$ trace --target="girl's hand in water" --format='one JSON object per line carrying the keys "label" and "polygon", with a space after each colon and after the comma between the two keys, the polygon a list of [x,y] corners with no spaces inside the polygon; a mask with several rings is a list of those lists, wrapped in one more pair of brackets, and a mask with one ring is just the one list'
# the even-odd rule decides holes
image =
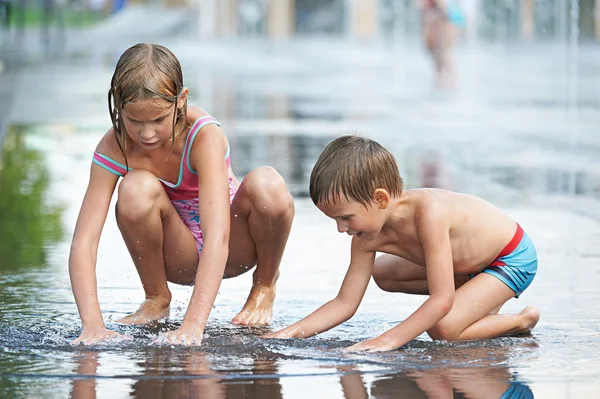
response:
{"label": "girl's hand in water", "polygon": [[201,345],[204,335],[203,331],[192,328],[179,327],[179,329],[172,331],[160,336],[154,343],[162,344],[164,343],[172,345],[199,346]]}
{"label": "girl's hand in water", "polygon": [[129,337],[124,336],[118,332],[109,330],[104,327],[99,327],[101,328],[85,329],[83,330],[79,337],[72,341],[70,345],[78,345],[80,344],[89,345],[97,343],[111,339],[132,339]]}

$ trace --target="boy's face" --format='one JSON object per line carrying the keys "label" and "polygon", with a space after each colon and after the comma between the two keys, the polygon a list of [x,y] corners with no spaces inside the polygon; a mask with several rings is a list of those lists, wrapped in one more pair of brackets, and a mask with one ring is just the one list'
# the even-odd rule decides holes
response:
{"label": "boy's face", "polygon": [[338,201],[327,204],[317,204],[317,207],[327,216],[335,220],[339,232],[354,236],[354,235],[369,240],[375,239],[380,232],[385,221],[384,209],[376,201],[372,202],[366,207],[360,202],[348,200],[342,197]]}

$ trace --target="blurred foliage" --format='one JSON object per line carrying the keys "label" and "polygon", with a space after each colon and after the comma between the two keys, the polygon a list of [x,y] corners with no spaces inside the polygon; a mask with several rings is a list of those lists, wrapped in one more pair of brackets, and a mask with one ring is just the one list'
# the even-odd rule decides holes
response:
{"label": "blurred foliage", "polygon": [[[54,7],[53,11],[46,17],[51,25],[57,25],[60,17],[63,25],[67,27],[75,28],[79,27],[83,28],[91,26],[101,21],[107,17],[108,11],[95,11],[83,9],[76,9],[69,7]],[[9,25],[15,27],[23,26],[28,27],[38,27],[42,25],[44,14],[44,9],[39,4],[35,4],[22,8],[14,7]]]}
{"label": "blurred foliage", "polygon": [[14,270],[26,266],[37,267],[46,264],[48,245],[60,240],[64,234],[61,220],[63,208],[46,204],[46,194],[49,184],[49,173],[45,165],[43,156],[40,152],[26,147],[23,127],[10,127],[7,133],[0,158],[0,270]]}

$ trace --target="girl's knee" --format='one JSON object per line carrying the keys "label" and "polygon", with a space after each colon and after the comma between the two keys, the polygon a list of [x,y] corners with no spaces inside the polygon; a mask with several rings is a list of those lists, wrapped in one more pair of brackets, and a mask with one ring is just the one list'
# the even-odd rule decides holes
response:
{"label": "girl's knee", "polygon": [[257,211],[261,213],[276,216],[292,211],[294,206],[292,197],[288,190],[284,180],[278,172],[272,167],[265,166],[256,169],[250,172],[244,179],[245,190]]}
{"label": "girl's knee", "polygon": [[145,171],[129,171],[123,178],[118,189],[118,199],[116,207],[116,212],[121,218],[134,219],[147,215],[154,206],[157,199],[163,189],[159,181],[152,173]]}

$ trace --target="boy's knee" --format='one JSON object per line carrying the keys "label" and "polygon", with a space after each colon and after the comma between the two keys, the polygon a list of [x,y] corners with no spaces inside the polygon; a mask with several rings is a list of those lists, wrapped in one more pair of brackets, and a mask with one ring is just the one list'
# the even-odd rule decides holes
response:
{"label": "boy's knee", "polygon": [[379,288],[385,291],[390,292],[396,292],[403,291],[399,288],[402,286],[402,281],[398,280],[391,272],[391,269],[386,255],[379,257],[375,260],[372,276],[374,281]]}
{"label": "boy's knee", "polygon": [[385,291],[391,292],[396,291],[392,289],[392,284],[396,285],[398,281],[394,281],[390,279],[385,272],[385,268],[382,267],[376,263],[374,267],[372,276],[374,281],[379,288]]}
{"label": "boy's knee", "polygon": [[427,331],[428,334],[432,339],[437,340],[455,341],[459,340],[460,332],[452,324],[454,323],[448,322],[440,321],[433,327]]}
{"label": "boy's knee", "polygon": [[116,212],[121,218],[134,219],[147,215],[149,211],[153,208],[156,199],[163,189],[159,181],[152,173],[145,171],[130,171],[125,175],[120,184],[118,190],[118,201],[116,207]]}
{"label": "boy's knee", "polygon": [[286,213],[293,208],[293,199],[287,188],[284,180],[278,172],[272,167],[265,166],[256,169],[250,172],[244,179],[246,191],[256,210],[262,214],[266,214],[276,216]]}

